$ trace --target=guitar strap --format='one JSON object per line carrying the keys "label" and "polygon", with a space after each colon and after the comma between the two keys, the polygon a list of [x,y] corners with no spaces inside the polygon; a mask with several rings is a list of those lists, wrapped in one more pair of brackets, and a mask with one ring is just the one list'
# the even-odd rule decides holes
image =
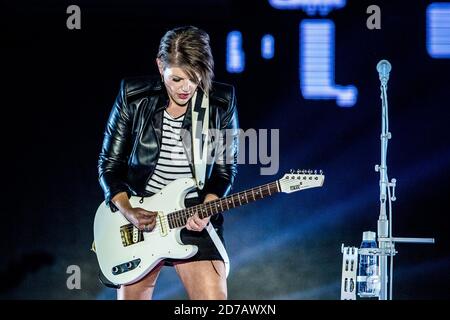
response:
{"label": "guitar strap", "polygon": [[194,176],[199,190],[203,189],[205,181],[206,168],[207,162],[208,140],[209,108],[209,96],[199,89],[194,94],[192,101],[194,105],[191,109],[192,129],[192,144],[193,154]]}
{"label": "guitar strap", "polygon": [[[198,189],[202,190],[204,186],[205,182],[206,169],[208,157],[209,123],[209,96],[201,90],[197,90],[194,95],[191,101],[194,104],[191,109],[192,129],[192,146],[193,154],[194,176]],[[229,258],[225,248],[217,233],[211,223],[208,223],[206,228],[213,242],[223,259],[226,267],[226,275],[228,278],[230,267]]]}

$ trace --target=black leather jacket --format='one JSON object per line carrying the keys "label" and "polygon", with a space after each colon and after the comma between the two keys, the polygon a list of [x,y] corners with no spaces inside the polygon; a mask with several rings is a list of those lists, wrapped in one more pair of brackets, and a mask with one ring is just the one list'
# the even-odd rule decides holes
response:
{"label": "black leather jacket", "polygon": [[[116,210],[110,201],[117,194],[125,191],[128,195],[147,196],[151,195],[145,188],[158,160],[162,136],[162,127],[163,111],[168,104],[168,95],[159,75],[152,76],[129,78],[122,80],[120,90],[111,112],[106,126],[102,148],[98,163],[99,182],[104,192],[106,203]],[[235,95],[233,86],[221,83],[213,82],[213,87],[210,93],[210,101],[209,128],[216,129],[233,129],[232,141],[227,141],[226,151],[234,161],[219,164],[215,161],[207,165],[206,170],[205,186],[200,193],[201,198],[210,192],[222,198],[229,193],[237,172],[238,134],[238,118]],[[191,130],[191,113],[189,108],[185,115],[182,127],[187,130]],[[185,144],[186,152],[192,170],[192,149]],[[218,157],[217,149],[211,153]]]}

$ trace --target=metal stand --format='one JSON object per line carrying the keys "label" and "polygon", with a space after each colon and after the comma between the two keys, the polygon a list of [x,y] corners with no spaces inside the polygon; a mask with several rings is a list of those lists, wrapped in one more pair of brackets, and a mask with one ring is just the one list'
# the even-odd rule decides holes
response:
{"label": "metal stand", "polygon": [[[379,300],[392,300],[393,294],[392,286],[393,284],[393,257],[397,252],[395,249],[395,243],[426,243],[430,244],[434,243],[434,238],[404,238],[392,236],[392,202],[396,200],[395,193],[396,179],[393,179],[389,182],[387,171],[386,156],[387,155],[388,141],[392,136],[389,130],[387,90],[387,84],[391,67],[390,63],[386,60],[381,60],[377,65],[377,69],[381,83],[382,116],[381,121],[381,164],[375,166],[375,171],[380,173],[380,212],[377,225],[378,233],[378,248],[370,249],[358,249],[359,254],[378,255],[380,263],[379,267],[381,288],[378,296]],[[390,258],[390,267],[389,278],[387,269],[388,261],[388,255]],[[344,254],[346,248],[342,244],[342,250]],[[387,215],[387,202],[388,203],[389,221]],[[390,284],[388,296],[388,283]]]}
{"label": "metal stand", "polygon": [[357,274],[358,252],[358,248],[354,247],[346,247],[345,248],[343,244],[341,250],[343,254],[342,274],[341,295],[341,300],[356,300],[356,284]]}
{"label": "metal stand", "polygon": [[[392,236],[392,202],[396,200],[395,193],[396,179],[393,179],[389,182],[387,170],[386,158],[388,146],[388,141],[392,136],[389,129],[387,90],[387,84],[391,67],[390,63],[386,60],[381,60],[377,65],[377,69],[381,83],[381,91],[382,111],[381,126],[382,130],[381,137],[381,164],[375,166],[375,171],[380,172],[380,213],[378,223],[378,238],[380,253],[380,278],[381,288],[379,298],[381,300],[392,300],[393,268],[393,256],[397,253],[395,250],[395,242],[412,243],[434,243],[434,238],[396,238]],[[390,276],[388,279],[387,267],[388,261],[388,256],[390,256]],[[386,210],[386,200],[388,200],[389,208],[389,220],[387,219]],[[390,285],[389,296],[387,291],[388,281]]]}

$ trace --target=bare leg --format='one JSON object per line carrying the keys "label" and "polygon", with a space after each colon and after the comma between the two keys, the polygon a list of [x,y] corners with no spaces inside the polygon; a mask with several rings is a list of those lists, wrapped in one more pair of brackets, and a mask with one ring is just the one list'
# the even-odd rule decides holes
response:
{"label": "bare leg", "polygon": [[226,268],[223,261],[219,260],[206,260],[204,261],[182,262],[175,264],[176,270],[191,300],[227,300]]}
{"label": "bare leg", "polygon": [[155,267],[152,271],[139,281],[135,283],[128,285],[122,285],[117,291],[117,300],[151,300],[156,282],[161,269],[163,265],[161,262],[157,267]]}

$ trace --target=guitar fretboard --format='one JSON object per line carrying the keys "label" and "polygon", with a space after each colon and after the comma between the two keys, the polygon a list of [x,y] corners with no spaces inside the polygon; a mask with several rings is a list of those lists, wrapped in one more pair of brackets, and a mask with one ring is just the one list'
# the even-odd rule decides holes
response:
{"label": "guitar fretboard", "polygon": [[279,186],[277,181],[237,193],[233,194],[229,196],[211,201],[207,203],[201,204],[180,210],[171,213],[167,215],[169,226],[171,229],[185,226],[188,219],[190,217],[197,213],[202,219],[240,206],[263,198],[274,194],[280,192]]}

